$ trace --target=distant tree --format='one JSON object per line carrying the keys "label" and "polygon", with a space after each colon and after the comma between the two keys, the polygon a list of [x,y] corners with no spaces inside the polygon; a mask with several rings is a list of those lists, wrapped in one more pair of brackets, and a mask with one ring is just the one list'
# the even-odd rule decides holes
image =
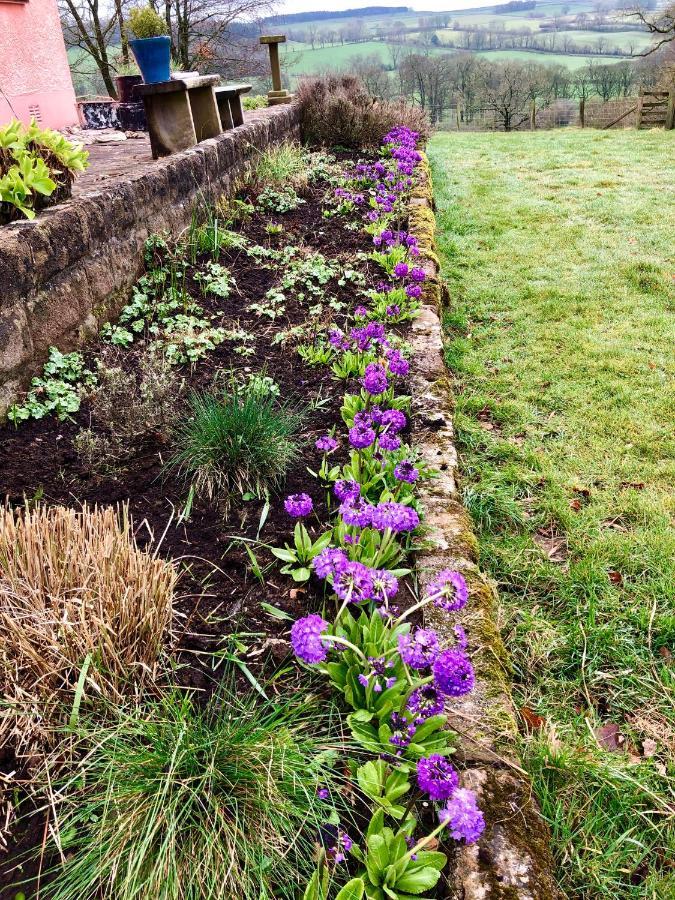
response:
{"label": "distant tree", "polygon": [[434,125],[441,117],[443,112],[447,106],[451,91],[451,77],[452,57],[445,55],[410,54],[402,60],[400,69],[403,88],[407,96],[418,103],[429,115],[430,120]]}
{"label": "distant tree", "polygon": [[654,39],[654,44],[640,55],[648,55],[654,53],[663,46],[675,41],[675,3],[669,2],[662,10],[650,12],[646,7],[642,5],[629,8],[625,11],[625,15],[636,20],[645,27]]}
{"label": "distant tree", "polygon": [[120,11],[113,6],[114,12],[107,14],[101,9],[98,0],[59,0],[59,8],[66,47],[79,49],[83,59],[91,58],[97,67],[106,90],[111,97],[117,97],[114,81],[115,67],[111,49],[116,42],[120,23]]}
{"label": "distant tree", "polygon": [[530,113],[528,106],[529,92],[529,86],[523,66],[516,62],[508,62],[501,66],[493,66],[484,74],[482,88],[485,106],[494,112],[497,124],[507,132],[518,128],[528,120]]}

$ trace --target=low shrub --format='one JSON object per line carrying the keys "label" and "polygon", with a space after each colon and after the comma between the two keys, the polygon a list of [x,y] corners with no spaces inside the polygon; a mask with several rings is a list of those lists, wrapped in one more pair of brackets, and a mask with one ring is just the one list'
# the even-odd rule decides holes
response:
{"label": "low shrub", "polygon": [[283,702],[265,703],[255,694],[241,696],[227,682],[203,709],[190,698],[172,693],[151,706],[124,713],[109,727],[81,719],[76,753],[83,760],[66,776],[57,772],[48,779],[63,800],[56,808],[59,859],[49,890],[50,900],[91,900],[95,898],[173,900],[278,900],[295,898],[313,868],[313,845],[325,820],[327,804],[320,799],[318,791],[339,801],[327,715],[313,703]]}
{"label": "low shrub", "polygon": [[266,95],[243,96],[243,108],[248,111],[264,108],[268,107],[268,101]]}
{"label": "low shrub", "polygon": [[396,126],[408,127],[425,139],[429,132],[429,123],[424,111],[403,101],[391,101],[371,97],[362,81],[357,76],[337,74],[304,79],[300,82],[296,94],[300,105],[303,134],[308,142],[330,146],[339,145],[352,148],[371,148],[378,147],[383,137]]}
{"label": "low shrub", "polygon": [[49,129],[41,129],[34,119],[28,127],[15,120],[0,128],[0,226],[23,216],[31,220],[39,210],[67,199],[71,195],[72,183],[77,172],[84,171],[88,164],[88,153],[81,144],[71,142],[57,132]]}
{"label": "low shrub", "polygon": [[151,436],[156,440],[166,441],[177,412],[177,404],[184,382],[164,354],[148,352],[141,356],[137,372],[125,370],[123,351],[110,347],[105,350],[97,365],[96,380],[87,395],[90,414],[96,429],[86,428],[79,431],[74,440],[75,449],[90,470],[99,474],[114,474],[122,469],[125,462],[142,439]]}
{"label": "low shrub", "polygon": [[85,672],[84,694],[115,700],[138,689],[143,682],[150,679],[170,625],[173,595],[177,577],[174,566],[136,548],[126,508],[84,509],[77,511],[60,507],[39,506],[19,511],[0,507],[0,690],[5,702],[0,721],[0,747],[11,734],[15,743],[46,740],[46,732],[83,691],[75,686]]}
{"label": "low shrub", "polygon": [[231,382],[224,397],[206,393],[193,395],[190,400],[190,414],[178,425],[176,437],[178,448],[170,464],[191,481],[197,493],[204,493],[210,498],[223,494],[226,500],[233,491],[243,495],[265,496],[282,481],[289,466],[298,457],[301,445],[299,434],[302,423],[302,411],[288,403],[278,403],[272,395],[264,396]]}

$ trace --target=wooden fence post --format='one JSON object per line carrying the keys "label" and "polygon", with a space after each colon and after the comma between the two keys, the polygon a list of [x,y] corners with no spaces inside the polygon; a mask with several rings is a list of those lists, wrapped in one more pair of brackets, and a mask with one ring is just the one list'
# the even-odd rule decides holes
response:
{"label": "wooden fence post", "polygon": [[669,93],[665,124],[665,130],[671,130],[675,129],[675,87],[670,89]]}
{"label": "wooden fence post", "polygon": [[644,99],[644,90],[640,88],[637,109],[637,116],[636,125],[637,129],[640,129],[642,124],[643,105]]}
{"label": "wooden fence post", "polygon": [[585,126],[585,99],[581,98],[579,102],[579,111],[580,127],[583,129]]}
{"label": "wooden fence post", "polygon": [[530,116],[530,130],[535,130],[536,126],[536,101],[532,99],[531,103]]}

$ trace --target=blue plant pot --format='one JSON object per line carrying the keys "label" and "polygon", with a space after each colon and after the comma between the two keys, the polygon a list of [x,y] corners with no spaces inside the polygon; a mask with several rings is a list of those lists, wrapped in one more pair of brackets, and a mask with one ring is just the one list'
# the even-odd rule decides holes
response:
{"label": "blue plant pot", "polygon": [[170,52],[171,40],[168,35],[155,37],[142,39],[134,39],[129,42],[145,83],[155,83],[170,80]]}

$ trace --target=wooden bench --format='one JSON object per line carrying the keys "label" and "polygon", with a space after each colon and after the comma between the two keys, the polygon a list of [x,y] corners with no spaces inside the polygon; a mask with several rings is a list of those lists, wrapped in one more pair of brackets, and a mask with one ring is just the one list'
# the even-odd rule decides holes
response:
{"label": "wooden bench", "polygon": [[153,158],[164,156],[195,146],[200,141],[217,136],[223,130],[214,91],[220,80],[219,75],[197,76],[187,75],[164,82],[138,85],[134,89],[135,96],[143,98],[148,126]]}
{"label": "wooden bench", "polygon": [[241,95],[249,92],[252,88],[252,84],[229,84],[215,89],[215,94],[222,125],[223,131],[242,125],[244,121]]}

